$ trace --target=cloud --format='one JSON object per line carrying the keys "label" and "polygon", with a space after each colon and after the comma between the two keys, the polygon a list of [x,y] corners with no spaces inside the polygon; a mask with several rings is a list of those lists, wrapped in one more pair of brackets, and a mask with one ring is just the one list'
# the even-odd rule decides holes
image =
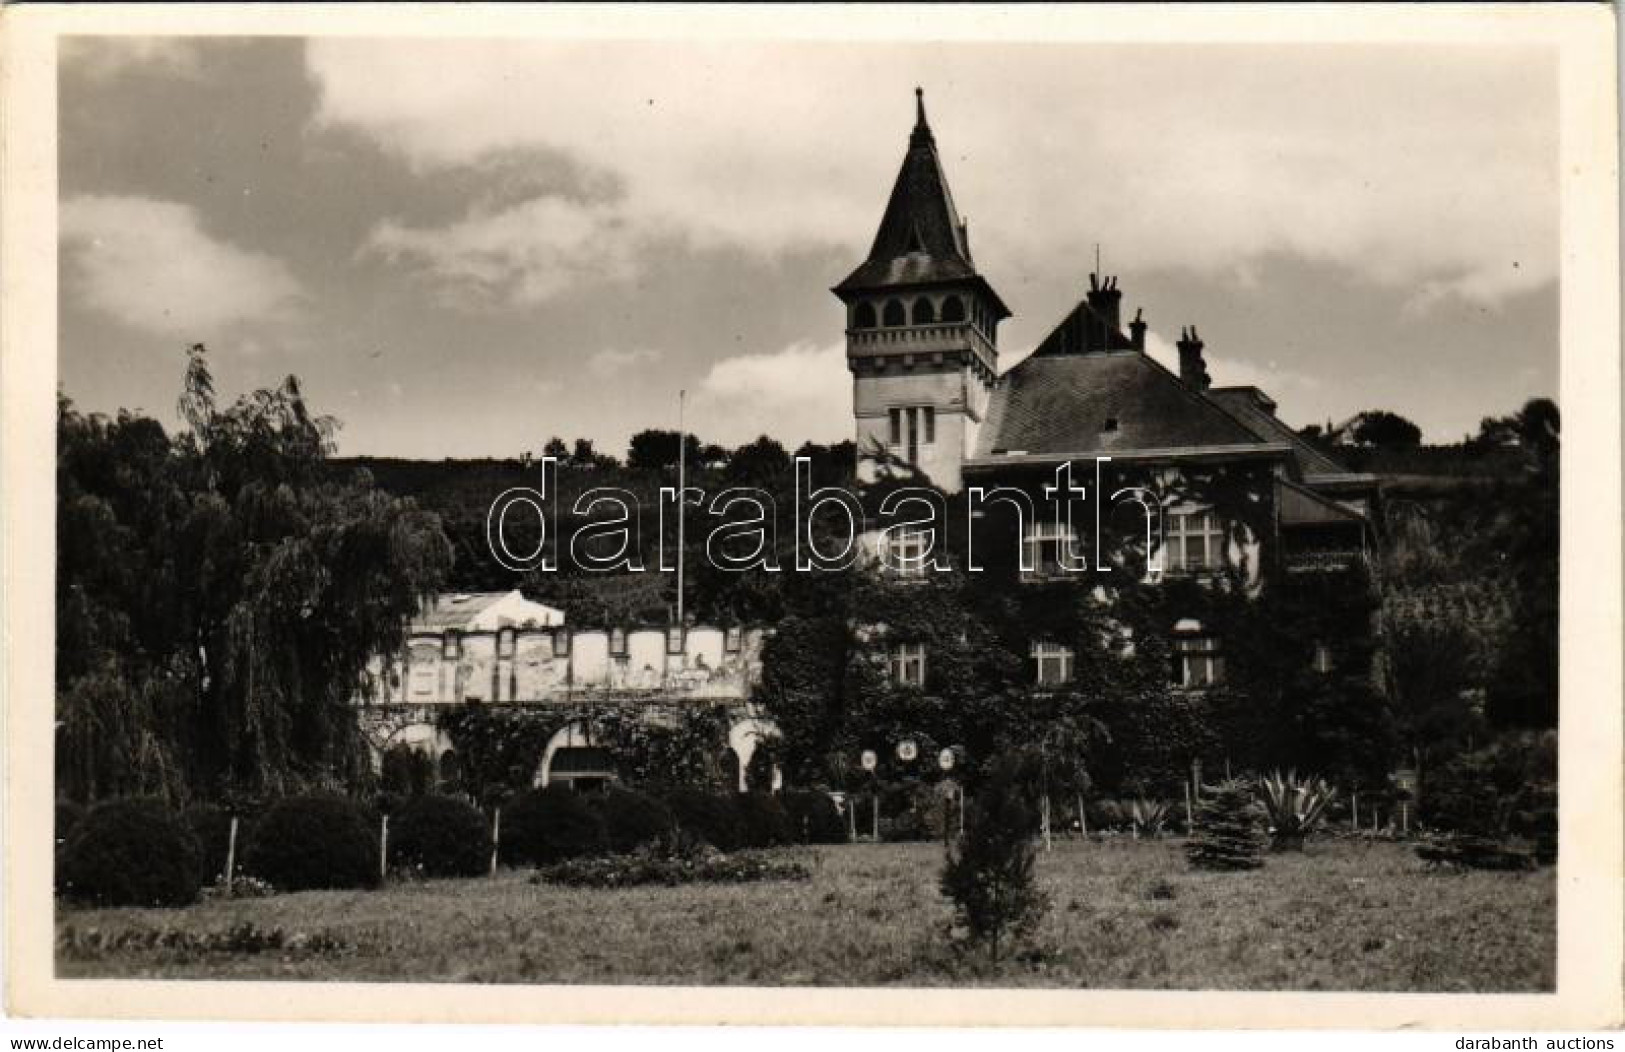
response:
{"label": "cloud", "polygon": [[[1347,392],[1329,390],[1318,377],[1293,370],[1280,368],[1273,360],[1263,362],[1217,354],[1204,348],[1203,356],[1211,382],[1216,387],[1252,386],[1262,390],[1277,402],[1284,419],[1314,422],[1338,412],[1339,401]],[[1147,330],[1146,354],[1178,376],[1180,370],[1178,349],[1175,343],[1155,330]]]}
{"label": "cloud", "polygon": [[77,72],[99,80],[109,79],[136,70],[152,70],[175,76],[195,77],[202,71],[197,41],[187,37],[142,36],[63,36],[59,46],[60,62]]}
{"label": "cloud", "polygon": [[240,324],[288,318],[302,293],[300,285],[280,260],[215,239],[202,229],[196,210],[178,203],[131,196],[77,196],[62,202],[59,233],[72,267],[71,291],[83,302],[133,328],[153,334],[197,340],[216,338]]}
{"label": "cloud", "polygon": [[792,448],[807,440],[826,442],[852,437],[851,381],[842,344],[819,345],[802,341],[775,352],[739,355],[716,361],[699,384],[694,401],[693,429],[707,439],[735,446],[765,434],[772,435]]}
{"label": "cloud", "polygon": [[[661,224],[681,230],[699,246],[728,246],[770,256],[803,248],[861,250],[880,215],[913,115],[912,85],[923,82],[946,168],[984,269],[1010,285],[1070,263],[1081,274],[1097,241],[1120,274],[1174,266],[1243,281],[1253,261],[1278,253],[1346,266],[1362,277],[1422,294],[1471,296],[1491,305],[1556,278],[1556,78],[1551,56],[1541,48],[945,45],[587,41],[365,41],[331,38],[311,42],[306,57],[319,97],[316,124],[360,131],[422,170],[481,164],[507,151],[545,149],[617,178],[626,192],[613,211],[630,228]],[[1133,104],[1117,101],[1131,85]]]}
{"label": "cloud", "polygon": [[601,379],[623,378],[628,371],[642,365],[651,364],[661,358],[662,354],[657,350],[645,348],[641,349],[623,350],[607,349],[596,352],[588,359],[587,368],[595,376]]}
{"label": "cloud", "polygon": [[362,251],[425,273],[446,304],[471,309],[508,305],[537,306],[574,287],[630,280],[639,272],[639,237],[614,206],[573,200],[560,196],[537,196],[503,209],[477,205],[461,219],[442,226],[412,227],[387,219],[372,230]]}

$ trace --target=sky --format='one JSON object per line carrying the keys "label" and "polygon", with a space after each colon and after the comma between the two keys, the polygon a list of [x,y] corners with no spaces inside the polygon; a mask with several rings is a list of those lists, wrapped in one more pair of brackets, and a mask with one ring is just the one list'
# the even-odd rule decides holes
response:
{"label": "sky", "polygon": [[316,410],[339,418],[341,454],[422,457],[520,456],[556,435],[620,454],[635,431],[677,425],[678,390],[687,390],[687,426],[704,440],[735,445],[767,433],[789,445],[851,437],[851,381],[843,360],[843,309],[828,290],[864,258],[904,152],[920,85],[956,204],[968,220],[975,262],[1015,314],[1000,327],[1000,368],[1014,366],[1083,296],[1097,251],[1124,293],[1125,318],[1143,308],[1151,353],[1176,370],[1179,328],[1198,326],[1215,385],[1261,385],[1294,427],[1386,408],[1418,422],[1428,441],[1455,441],[1534,396],[1556,397],[1558,361],[1557,92],[1555,54],[1537,47],[1127,45],[87,37],[64,41],[59,74],[60,388],[85,411],[141,410],[171,424],[188,345],[208,345],[218,390],[229,397],[297,374]]}

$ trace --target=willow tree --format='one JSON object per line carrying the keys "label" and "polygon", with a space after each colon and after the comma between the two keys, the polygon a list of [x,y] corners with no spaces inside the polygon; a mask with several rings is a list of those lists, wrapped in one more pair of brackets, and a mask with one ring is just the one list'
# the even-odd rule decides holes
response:
{"label": "willow tree", "polygon": [[310,412],[296,378],[218,405],[204,347],[191,348],[179,409],[188,429],[170,439],[154,421],[122,412],[116,420],[82,416],[64,401],[59,412],[58,783],[67,795],[86,798],[132,791],[201,796],[348,784],[361,772],[365,755],[348,702],[370,656],[399,648],[404,624],[420,602],[440,586],[450,565],[450,549],[436,517],[374,488],[365,472],[339,481],[329,464],[337,422]]}

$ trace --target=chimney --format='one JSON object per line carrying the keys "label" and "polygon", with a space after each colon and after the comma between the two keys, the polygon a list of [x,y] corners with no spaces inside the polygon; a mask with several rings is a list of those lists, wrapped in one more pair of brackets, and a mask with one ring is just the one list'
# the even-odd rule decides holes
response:
{"label": "chimney", "polygon": [[1129,324],[1131,344],[1134,350],[1144,353],[1145,348],[1145,336],[1147,329],[1147,323],[1142,320],[1142,309],[1137,308],[1135,317]]}
{"label": "chimney", "polygon": [[1090,288],[1086,298],[1092,310],[1101,321],[1100,331],[1090,333],[1090,350],[1104,351],[1111,349],[1114,337],[1120,330],[1120,308],[1121,292],[1116,288],[1116,277],[1101,278],[1098,274],[1090,272]]}
{"label": "chimney", "polygon": [[1204,345],[1194,326],[1181,329],[1181,336],[1176,345],[1179,353],[1180,361],[1180,378],[1188,386],[1198,391],[1206,391],[1211,383],[1202,354]]}

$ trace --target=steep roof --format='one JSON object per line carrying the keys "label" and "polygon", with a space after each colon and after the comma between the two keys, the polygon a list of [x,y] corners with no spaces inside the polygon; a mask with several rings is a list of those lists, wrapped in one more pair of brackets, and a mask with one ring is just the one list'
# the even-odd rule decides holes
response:
{"label": "steep roof", "polygon": [[837,294],[901,285],[920,285],[979,278],[972,261],[965,224],[954,203],[926,117],[921,90],[916,88],[917,118],[905,155],[867,259],[833,289]]}
{"label": "steep roof", "polygon": [[1357,512],[1318,494],[1309,488],[1284,479],[1277,479],[1277,498],[1280,522],[1285,526],[1329,525],[1363,525],[1366,519]]}
{"label": "steep roof", "polygon": [[1292,456],[1301,476],[1348,473],[1348,469],[1320,451],[1273,414],[1274,402],[1258,388],[1247,386],[1211,388],[1205,393],[1262,440],[1288,443],[1292,448]]}
{"label": "steep roof", "polygon": [[1258,437],[1215,404],[1192,390],[1152,359],[1136,351],[1030,356],[1001,377],[994,389],[976,453],[977,458],[1011,454],[1082,456],[1109,455],[1115,450],[1163,450],[1221,446],[1264,446]]}

